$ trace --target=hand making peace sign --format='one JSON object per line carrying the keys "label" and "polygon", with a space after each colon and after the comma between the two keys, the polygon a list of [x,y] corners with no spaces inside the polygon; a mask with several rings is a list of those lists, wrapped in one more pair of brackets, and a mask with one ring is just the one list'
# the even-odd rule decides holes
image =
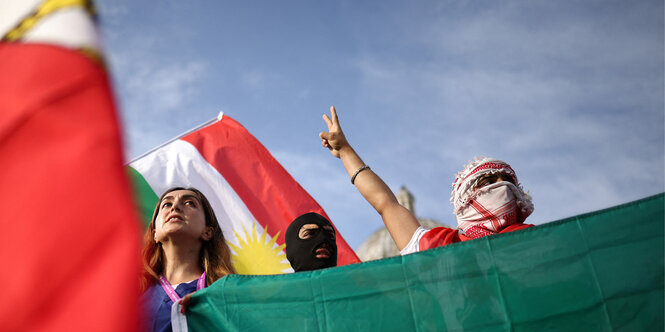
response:
{"label": "hand making peace sign", "polygon": [[326,123],[328,127],[328,132],[321,132],[319,135],[321,139],[322,146],[328,148],[334,157],[340,158],[340,151],[350,146],[349,145],[341,128],[339,122],[337,114],[334,106],[331,106],[330,109],[331,114],[331,118],[326,114],[323,115],[323,118]]}

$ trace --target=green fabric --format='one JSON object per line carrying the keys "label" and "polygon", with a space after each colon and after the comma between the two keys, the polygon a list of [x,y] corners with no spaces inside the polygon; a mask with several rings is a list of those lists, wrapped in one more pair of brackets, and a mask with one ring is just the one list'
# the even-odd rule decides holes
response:
{"label": "green fabric", "polygon": [[189,330],[197,331],[529,331],[663,331],[663,261],[664,195],[660,194],[636,202],[523,230],[450,245],[406,256],[316,271],[274,276],[257,276],[235,275],[225,277],[194,295],[187,315]]}
{"label": "green fabric", "polygon": [[130,166],[126,166],[127,173],[129,174],[130,181],[132,185],[134,194],[136,199],[137,208],[143,222],[143,227],[147,228],[151,221],[152,215],[159,198],[141,174]]}

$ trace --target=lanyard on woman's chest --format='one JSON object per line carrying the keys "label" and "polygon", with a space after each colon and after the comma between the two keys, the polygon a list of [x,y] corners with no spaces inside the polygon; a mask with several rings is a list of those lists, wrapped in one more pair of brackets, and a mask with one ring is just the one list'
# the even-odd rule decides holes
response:
{"label": "lanyard on woman's chest", "polygon": [[[174,304],[180,300],[180,296],[176,292],[172,286],[162,274],[160,277],[160,282],[163,289],[170,298]],[[205,288],[205,280],[206,274],[204,271],[201,276],[198,278],[196,291]]]}

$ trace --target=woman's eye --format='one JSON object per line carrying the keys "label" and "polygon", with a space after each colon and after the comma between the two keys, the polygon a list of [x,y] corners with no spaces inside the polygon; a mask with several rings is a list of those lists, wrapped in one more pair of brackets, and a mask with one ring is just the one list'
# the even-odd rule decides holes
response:
{"label": "woman's eye", "polygon": [[171,206],[171,203],[169,202],[165,202],[167,203],[163,203],[162,208],[167,208]]}

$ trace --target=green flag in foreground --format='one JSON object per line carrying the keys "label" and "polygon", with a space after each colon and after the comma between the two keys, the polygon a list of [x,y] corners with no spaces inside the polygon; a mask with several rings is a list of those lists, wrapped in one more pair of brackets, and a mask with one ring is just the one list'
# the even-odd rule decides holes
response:
{"label": "green flag in foreground", "polygon": [[638,201],[524,230],[451,245],[411,255],[317,271],[273,276],[231,275],[196,293],[186,317],[190,331],[302,331],[609,331],[663,331],[663,260],[664,197],[661,193]]}

